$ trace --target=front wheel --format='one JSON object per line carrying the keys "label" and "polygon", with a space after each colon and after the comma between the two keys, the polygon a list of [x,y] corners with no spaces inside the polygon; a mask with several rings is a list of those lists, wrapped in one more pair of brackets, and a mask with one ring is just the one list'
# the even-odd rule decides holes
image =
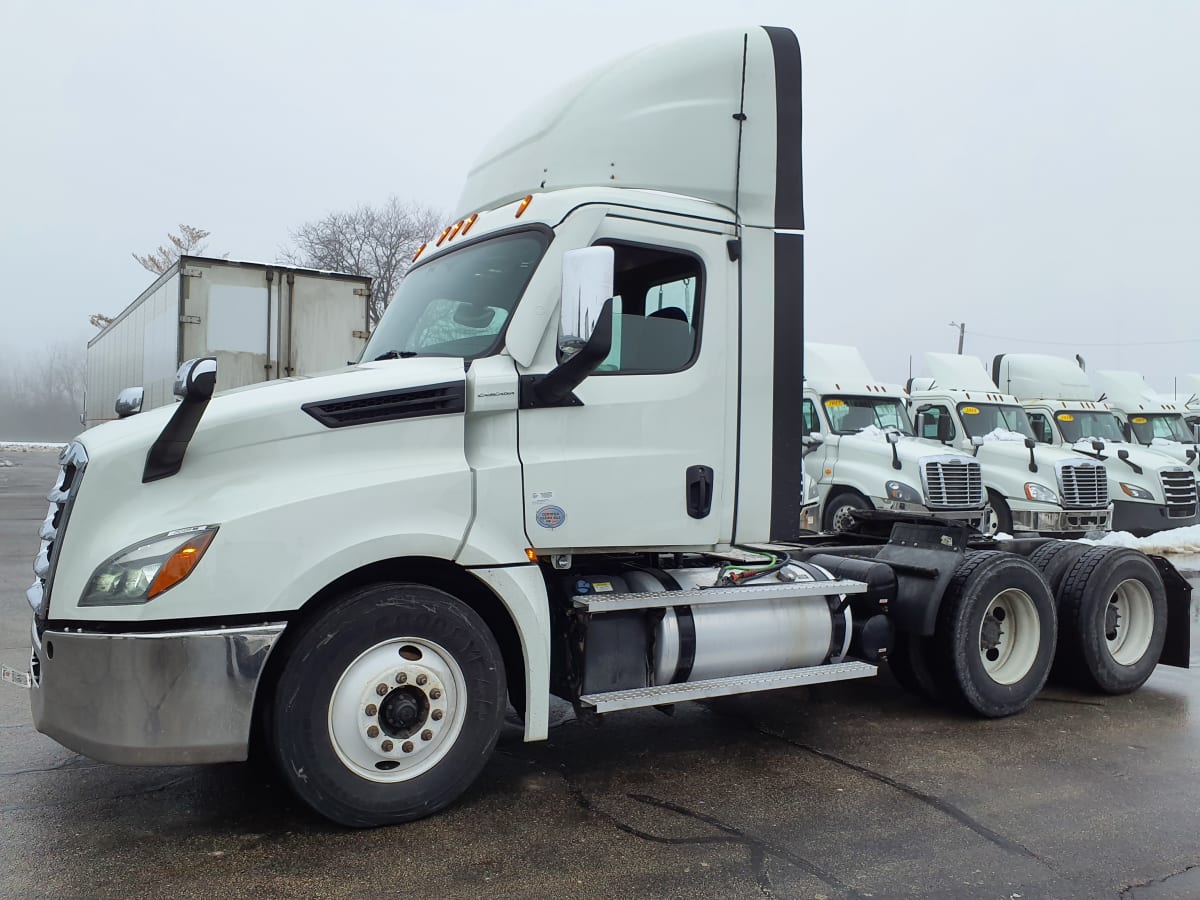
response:
{"label": "front wheel", "polygon": [[968,554],[955,572],[947,588],[939,611],[934,646],[947,689],[959,704],[984,717],[1002,717],[1022,711],[1035,698],[1047,679],[1054,657],[1056,634],[1056,611],[1053,597],[1043,577],[1027,560],[1013,554],[996,551],[981,551]]}
{"label": "front wheel", "polygon": [[279,767],[292,790],[317,812],[346,826],[365,827],[399,823],[429,815],[451,804],[475,779],[493,750],[505,713],[505,676],[500,650],[485,623],[469,606],[441,591],[424,585],[388,583],[353,590],[308,622],[289,650],[275,692],[268,733]]}
{"label": "front wheel", "polygon": [[988,490],[989,508],[985,521],[983,533],[988,536],[994,536],[998,534],[1005,534],[1011,536],[1013,532],[1013,523],[1011,511],[1003,497],[995,491]]}
{"label": "front wheel", "polygon": [[852,531],[854,526],[853,512],[873,509],[871,503],[856,493],[844,492],[827,501],[823,519],[823,527],[826,532],[840,533]]}

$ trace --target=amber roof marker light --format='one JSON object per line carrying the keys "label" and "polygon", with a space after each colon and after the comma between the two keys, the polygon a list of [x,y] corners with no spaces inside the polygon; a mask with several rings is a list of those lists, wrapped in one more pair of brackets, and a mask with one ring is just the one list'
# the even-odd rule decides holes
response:
{"label": "amber roof marker light", "polygon": [[528,208],[532,201],[534,195],[526,195],[518,204],[515,214],[515,218],[520,218]]}

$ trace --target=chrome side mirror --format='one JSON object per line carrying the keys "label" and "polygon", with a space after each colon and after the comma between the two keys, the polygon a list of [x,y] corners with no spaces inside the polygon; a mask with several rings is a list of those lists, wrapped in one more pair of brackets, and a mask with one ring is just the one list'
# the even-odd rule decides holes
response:
{"label": "chrome side mirror", "polygon": [[115,403],[115,411],[118,418],[125,418],[141,412],[144,398],[144,387],[138,386],[127,388],[121,391]]}
{"label": "chrome side mirror", "polygon": [[614,249],[606,245],[568,250],[563,256],[559,338],[558,347],[564,356],[574,355],[588,342],[600,319],[603,306],[613,295],[614,271]]}
{"label": "chrome side mirror", "polygon": [[181,365],[176,376],[173,393],[179,398],[203,401],[209,400],[214,392],[217,370],[216,359],[212,357],[190,359]]}

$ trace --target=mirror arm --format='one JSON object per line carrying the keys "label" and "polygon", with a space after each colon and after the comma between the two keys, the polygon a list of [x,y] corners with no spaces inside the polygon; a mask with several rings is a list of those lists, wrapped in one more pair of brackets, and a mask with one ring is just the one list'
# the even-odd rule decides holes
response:
{"label": "mirror arm", "polygon": [[526,408],[583,405],[573,393],[576,387],[595,370],[608,355],[612,347],[613,301],[610,297],[602,307],[593,332],[587,342],[577,353],[543,376],[523,376],[522,381],[521,407]]}

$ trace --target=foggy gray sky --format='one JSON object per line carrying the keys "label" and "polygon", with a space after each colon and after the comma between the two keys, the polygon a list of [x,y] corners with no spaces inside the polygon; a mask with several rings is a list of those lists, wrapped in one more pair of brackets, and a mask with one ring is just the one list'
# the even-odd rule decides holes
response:
{"label": "foggy gray sky", "polygon": [[181,221],[210,229],[210,252],[271,260],[299,222],[393,194],[450,210],[479,147],[514,114],[561,81],[623,52],[682,33],[758,22],[795,28],[804,56],[808,338],[860,346],[879,379],[903,381],[910,353],[955,349],[951,320],[967,322],[967,351],[988,359],[996,352],[1082,352],[1092,368],[1138,368],[1165,391],[1176,373],[1200,372],[1200,54],[1200,5],[1188,2],[813,3],[785,2],[576,3],[218,2],[182,5],[128,0],[98,4],[8,0],[0,5],[0,256],[3,352],[65,338],[87,341],[90,312],[116,313],[152,280],[129,254],[151,250]]}

